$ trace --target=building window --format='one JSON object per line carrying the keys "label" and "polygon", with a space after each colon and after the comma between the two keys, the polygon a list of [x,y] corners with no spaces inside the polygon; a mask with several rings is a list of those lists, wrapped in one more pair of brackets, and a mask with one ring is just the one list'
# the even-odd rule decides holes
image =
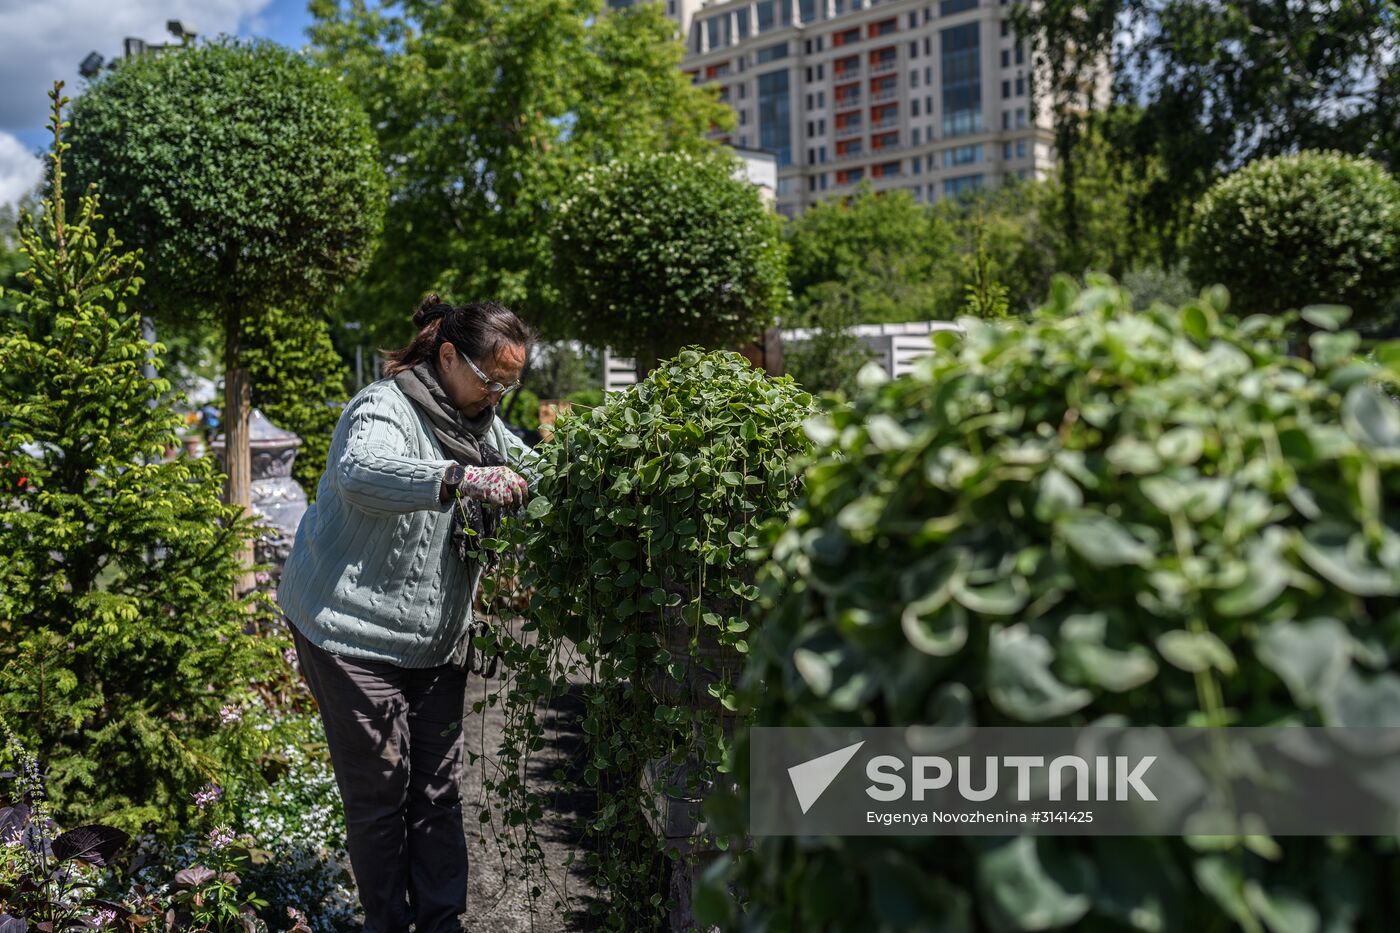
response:
{"label": "building window", "polygon": [[755,8],[758,33],[762,33],[773,29],[776,24],[775,19],[774,0],[759,0]]}
{"label": "building window", "polygon": [[940,35],[942,94],[942,136],[948,137],[978,132],[982,129],[982,97],[980,77],[980,23],[973,22],[965,25],[942,30]]}
{"label": "building window", "polygon": [[762,64],[788,56],[788,43],[782,42],[757,49],[755,54],[757,63]]}
{"label": "building window", "polygon": [[1002,80],[1002,99],[1009,99],[1011,95],[1011,82],[1008,80]]}
{"label": "building window", "polygon": [[924,73],[924,81],[926,86],[932,86],[932,66],[926,66]]}
{"label": "building window", "polygon": [[1026,139],[1022,139],[1016,141],[1016,152],[1017,158],[1026,158],[1028,148]]}
{"label": "building window", "polygon": [[1011,65],[1011,50],[1007,49],[1003,49],[1000,54],[1001,56],[1001,68],[1009,68]]}
{"label": "building window", "polygon": [[1003,110],[1001,115],[1002,119],[1002,130],[1008,130],[1011,128],[1011,112],[1008,110]]}
{"label": "building window", "polygon": [[712,50],[722,47],[721,27],[724,16],[713,17],[706,21],[706,27],[708,48]]}
{"label": "building window", "polygon": [[911,130],[911,145],[916,146],[920,144],[920,128],[916,127]]}
{"label": "building window", "polygon": [[1015,92],[1018,97],[1025,95],[1025,79],[1022,75],[1015,79]]}
{"label": "building window", "polygon": [[909,44],[909,57],[912,59],[916,58],[918,54],[918,45],[917,41],[911,41]]}
{"label": "building window", "polygon": [[748,120],[747,115],[747,110],[739,110],[739,125],[747,125]]}
{"label": "building window", "polygon": [[739,138],[739,148],[748,148],[748,139],[747,135],[741,135]]}
{"label": "building window", "polygon": [[939,10],[940,16],[948,16],[952,15],[976,8],[978,4],[976,0],[940,0]]}
{"label": "building window", "polygon": [[743,8],[737,11],[737,33],[740,40],[747,39],[750,34],[750,27],[749,12],[748,8]]}
{"label": "building window", "polygon": [[792,163],[791,140],[791,122],[789,80],[789,70],[781,69],[758,76],[759,121],[760,125],[760,147],[776,153],[779,166],[786,166]]}
{"label": "building window", "polygon": [[1012,157],[1012,145],[1009,141],[1002,144],[1002,159],[1009,161]]}
{"label": "building window", "polygon": [[818,147],[818,161],[824,164],[827,160],[826,148],[824,145]]}
{"label": "building window", "polygon": [[913,29],[917,28],[918,22],[918,16],[917,11],[911,11],[908,15],[908,28]]}
{"label": "building window", "polygon": [[824,64],[817,64],[817,76],[818,80],[824,80]]}
{"label": "building window", "polygon": [[911,160],[912,175],[920,175],[922,172],[922,167],[923,163],[921,159],[917,158]]}
{"label": "building window", "polygon": [[817,180],[816,176],[808,176],[808,189],[809,193],[816,191],[816,186]]}
{"label": "building window", "polygon": [[918,98],[914,98],[911,102],[911,115],[917,118],[920,114],[920,101]]}
{"label": "building window", "polygon": [[816,0],[799,0],[799,12],[801,19],[804,24],[815,22],[817,18],[817,5]]}
{"label": "building window", "polygon": [[948,179],[943,182],[943,197],[957,197],[983,188],[984,178],[983,174],[977,174]]}
{"label": "building window", "polygon": [[825,106],[824,91],[817,91],[817,108],[824,108]]}
{"label": "building window", "polygon": [[814,109],[814,97],[811,93],[806,96],[806,106],[809,111]]}
{"label": "building window", "polygon": [[747,95],[747,83],[742,83],[737,87],[739,88],[738,95],[741,100],[746,99]]}
{"label": "building window", "polygon": [[944,150],[942,156],[943,167],[947,168],[977,163],[984,159],[984,149],[982,144],[972,144]]}
{"label": "building window", "polygon": [[1027,124],[1027,112],[1025,108],[1017,108],[1015,122],[1016,128],[1024,128]]}
{"label": "building window", "polygon": [[918,88],[918,83],[919,75],[917,70],[910,72],[910,86],[913,88]]}
{"label": "building window", "polygon": [[1024,64],[1024,46],[1018,43],[1015,49],[1015,62],[1018,66]]}
{"label": "building window", "polygon": [[817,120],[818,126],[818,135],[825,135],[826,131],[824,117]]}
{"label": "building window", "polygon": [[777,196],[786,196],[795,193],[797,179],[790,177],[779,178],[777,184]]}
{"label": "building window", "polygon": [[813,121],[808,121],[806,125],[807,132],[807,136],[810,138],[815,135],[815,126]]}
{"label": "building window", "polygon": [[826,173],[819,174],[819,179],[820,189],[824,191],[827,190],[828,184],[827,179],[828,177]]}
{"label": "building window", "polygon": [[1010,21],[1003,19],[1000,24],[1000,35],[1007,38],[1010,34]]}
{"label": "building window", "polygon": [[923,38],[923,52],[925,56],[931,55],[931,39],[928,35]]}

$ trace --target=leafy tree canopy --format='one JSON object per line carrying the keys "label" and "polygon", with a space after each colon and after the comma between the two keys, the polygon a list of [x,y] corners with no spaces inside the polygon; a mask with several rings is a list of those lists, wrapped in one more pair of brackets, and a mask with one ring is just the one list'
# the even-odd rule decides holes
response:
{"label": "leafy tree canopy", "polygon": [[416,0],[373,8],[358,0],[312,0],[314,54],[344,80],[370,114],[392,190],[384,244],[367,275],[341,309],[343,316],[364,322],[366,337],[382,346],[400,344],[408,338],[410,311],[425,290],[504,300],[546,326],[554,298],[549,277],[549,216],[562,190],[584,167],[641,151],[704,151],[709,128],[730,122],[730,112],[708,92],[694,88],[679,67],[683,51],[659,3],[605,13],[602,0],[465,0],[449,4]]}

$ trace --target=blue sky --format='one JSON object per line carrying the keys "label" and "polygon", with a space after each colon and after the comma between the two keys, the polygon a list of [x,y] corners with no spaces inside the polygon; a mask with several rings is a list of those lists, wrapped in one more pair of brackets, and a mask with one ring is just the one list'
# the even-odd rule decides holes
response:
{"label": "blue sky", "polygon": [[84,82],[77,73],[78,63],[92,50],[109,59],[120,54],[123,37],[132,36],[159,43],[169,39],[163,24],[170,19],[180,19],[205,37],[228,32],[244,38],[265,38],[297,49],[305,44],[310,19],[305,0],[0,0],[0,122],[0,205],[17,200],[38,181],[39,165],[36,153],[48,145],[46,92],[57,78],[65,81],[68,94],[80,92]]}

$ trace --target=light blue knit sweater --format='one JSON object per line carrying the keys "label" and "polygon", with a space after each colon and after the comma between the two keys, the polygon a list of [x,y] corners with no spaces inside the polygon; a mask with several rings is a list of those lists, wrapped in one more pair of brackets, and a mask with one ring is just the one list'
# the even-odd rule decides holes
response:
{"label": "light blue knit sweater", "polygon": [[[313,643],[328,651],[356,659],[383,661],[410,669],[447,664],[472,617],[472,604],[480,572],[472,579],[450,546],[453,502],[438,502],[444,469],[450,464],[426,419],[390,378],[368,385],[347,404],[337,424],[315,502],[303,516],[277,590],[277,601],[290,621]],[[534,476],[526,464],[537,456],[496,418],[489,432],[490,443],[534,485]]]}

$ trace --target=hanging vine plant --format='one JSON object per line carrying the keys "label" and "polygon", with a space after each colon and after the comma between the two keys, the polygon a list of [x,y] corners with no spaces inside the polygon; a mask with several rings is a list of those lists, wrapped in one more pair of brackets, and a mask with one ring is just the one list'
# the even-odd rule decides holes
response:
{"label": "hanging vine plant", "polygon": [[[519,559],[518,582],[532,592],[523,639],[510,640],[491,635],[479,640],[483,650],[499,650],[511,677],[496,699],[505,704],[506,726],[496,774],[485,781],[515,834],[504,843],[527,874],[543,864],[531,828],[543,811],[542,795],[527,782],[529,756],[544,746],[544,724],[539,711],[564,692],[574,692],[583,703],[584,781],[597,789],[597,809],[583,830],[588,870],[606,897],[606,923],[614,929],[652,929],[662,924],[672,907],[665,882],[678,860],[692,858],[660,833],[671,800],[700,798],[721,776],[730,727],[743,716],[734,692],[749,637],[749,606],[758,594],[747,552],[763,522],[788,513],[810,445],[802,426],[815,412],[813,398],[787,377],[772,379],[735,353],[686,350],[625,392],[613,394],[599,407],[561,419],[554,441],[540,449],[544,460],[527,522],[512,524],[512,540],[493,543]],[[534,878],[537,897],[549,886]]]}

